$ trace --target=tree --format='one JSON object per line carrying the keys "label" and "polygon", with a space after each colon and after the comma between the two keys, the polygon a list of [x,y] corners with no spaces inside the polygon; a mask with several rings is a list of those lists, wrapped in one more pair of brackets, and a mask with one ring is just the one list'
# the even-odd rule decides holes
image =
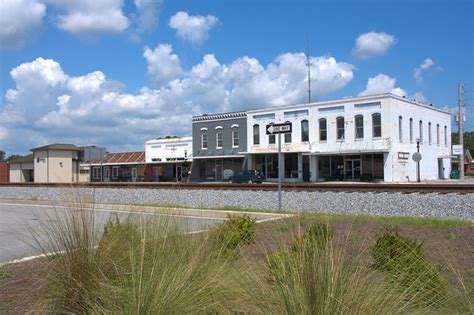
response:
{"label": "tree", "polygon": [[0,150],[0,162],[3,162],[5,159],[5,151]]}
{"label": "tree", "polygon": [[4,161],[9,162],[18,158],[22,156],[20,155],[12,154],[14,155],[11,155]]}
{"label": "tree", "polygon": [[[472,132],[464,132],[464,147],[470,151],[472,155],[474,152],[474,131],[470,131]],[[458,133],[452,133],[452,144],[458,144],[459,142],[459,138]]]}

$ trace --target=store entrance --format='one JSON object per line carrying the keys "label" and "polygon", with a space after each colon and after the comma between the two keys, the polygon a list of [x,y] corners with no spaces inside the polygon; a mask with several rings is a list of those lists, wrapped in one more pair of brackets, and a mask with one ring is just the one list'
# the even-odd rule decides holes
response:
{"label": "store entrance", "polygon": [[361,172],[361,160],[359,159],[346,159],[345,162],[345,179],[348,180],[360,180]]}

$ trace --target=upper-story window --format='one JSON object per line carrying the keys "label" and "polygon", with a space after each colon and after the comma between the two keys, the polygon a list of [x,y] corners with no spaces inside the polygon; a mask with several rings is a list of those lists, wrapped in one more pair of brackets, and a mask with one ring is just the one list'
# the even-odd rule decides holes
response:
{"label": "upper-story window", "polygon": [[429,122],[428,125],[428,137],[429,145],[433,144],[432,143],[432,139],[431,128],[431,122]]}
{"label": "upper-story window", "polygon": [[309,125],[308,120],[302,120],[301,123],[301,141],[304,142],[308,142],[309,140]]}
{"label": "upper-story window", "polygon": [[419,142],[422,143],[423,141],[423,123],[421,119],[419,122]]}
{"label": "upper-story window", "polygon": [[223,143],[223,135],[222,131],[217,131],[216,134],[216,149],[222,149]]}
{"label": "upper-story window", "polygon": [[398,121],[398,126],[399,140],[400,142],[403,141],[403,120],[402,116],[399,116]]}
{"label": "upper-story window", "polygon": [[364,126],[363,115],[356,115],[355,118],[355,138],[358,139],[363,139],[364,137]]}
{"label": "upper-story window", "polygon": [[321,118],[320,120],[319,118],[319,140],[322,141],[327,141],[327,121],[325,118]]}
{"label": "upper-story window", "polygon": [[409,122],[410,142],[413,142],[413,118],[410,118]]}
{"label": "upper-story window", "polygon": [[253,144],[255,145],[259,145],[260,143],[260,129],[258,124],[255,124],[253,127]]}
{"label": "upper-story window", "polygon": [[232,146],[234,147],[238,147],[239,145],[239,130],[237,129],[233,129],[232,132]]}
{"label": "upper-story window", "polygon": [[[292,141],[292,134],[290,133],[285,133],[284,135],[285,143],[291,143]],[[287,120],[286,123],[289,123]]]}
{"label": "upper-story window", "polygon": [[379,113],[375,113],[373,114],[372,115],[372,122],[373,138],[380,138],[382,135],[381,118],[381,114]]}
{"label": "upper-story window", "polygon": [[436,137],[437,145],[440,145],[440,128],[439,124],[437,124],[436,129]]}
{"label": "upper-story window", "polygon": [[444,126],[444,142],[446,147],[448,144],[448,137],[447,130],[447,126]]}
{"label": "upper-story window", "polygon": [[[274,134],[270,134],[272,135],[268,135],[268,138],[269,144],[275,144],[276,142],[276,135]],[[273,124],[272,122],[271,124]]]}
{"label": "upper-story window", "polygon": [[207,149],[208,147],[208,136],[206,132],[205,132],[201,134],[201,145],[202,143],[201,148],[203,149]]}
{"label": "upper-story window", "polygon": [[344,117],[341,116],[336,118],[337,139],[338,140],[344,140],[345,136],[345,122]]}

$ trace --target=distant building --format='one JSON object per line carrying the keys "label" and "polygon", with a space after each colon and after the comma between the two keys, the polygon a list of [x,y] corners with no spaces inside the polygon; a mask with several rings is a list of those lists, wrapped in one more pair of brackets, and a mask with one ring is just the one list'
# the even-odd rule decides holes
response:
{"label": "distant building", "polygon": [[0,182],[9,182],[9,164],[6,162],[0,162]]}
{"label": "distant building", "polygon": [[39,183],[70,183],[79,182],[79,171],[80,157],[82,149],[72,144],[53,144],[45,146],[32,149],[34,161],[34,182]]}
{"label": "distant building", "polygon": [[156,182],[177,181],[181,181],[184,177],[188,176],[188,170],[190,170],[192,166],[193,156],[192,137],[166,137],[168,138],[163,138],[148,140],[145,143],[145,158],[147,166],[146,168],[145,181]]}
{"label": "distant building", "polygon": [[244,168],[245,164],[245,152],[247,148],[247,116],[246,112],[234,112],[221,114],[195,116],[192,121],[193,143],[193,162],[192,175],[193,181],[227,181],[230,176]]}
{"label": "distant building", "polygon": [[28,154],[30,155],[23,156],[9,162],[9,181],[13,183],[30,182],[34,182],[34,159],[33,154]]}
{"label": "distant building", "polygon": [[104,160],[92,160],[82,164],[82,168],[89,164],[91,171],[91,182],[140,182],[144,180],[145,174],[145,152],[142,151],[138,152],[129,152],[107,153]]}

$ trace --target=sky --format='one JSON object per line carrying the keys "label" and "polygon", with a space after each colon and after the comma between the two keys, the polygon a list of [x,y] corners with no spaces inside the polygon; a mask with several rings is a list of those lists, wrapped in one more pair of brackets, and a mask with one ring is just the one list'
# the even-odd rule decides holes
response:
{"label": "sky", "polygon": [[308,102],[306,56],[311,62],[312,101],[321,101],[345,97],[389,92],[453,111],[457,105],[458,81],[463,83],[467,130],[474,130],[474,5],[472,0],[432,0],[298,1],[240,0],[215,1],[105,0],[0,0],[0,149],[10,154],[27,154],[31,148],[51,143],[67,143],[104,146],[110,151],[143,150],[145,140],[168,135],[191,135],[191,117],[195,115],[260,108]]}

